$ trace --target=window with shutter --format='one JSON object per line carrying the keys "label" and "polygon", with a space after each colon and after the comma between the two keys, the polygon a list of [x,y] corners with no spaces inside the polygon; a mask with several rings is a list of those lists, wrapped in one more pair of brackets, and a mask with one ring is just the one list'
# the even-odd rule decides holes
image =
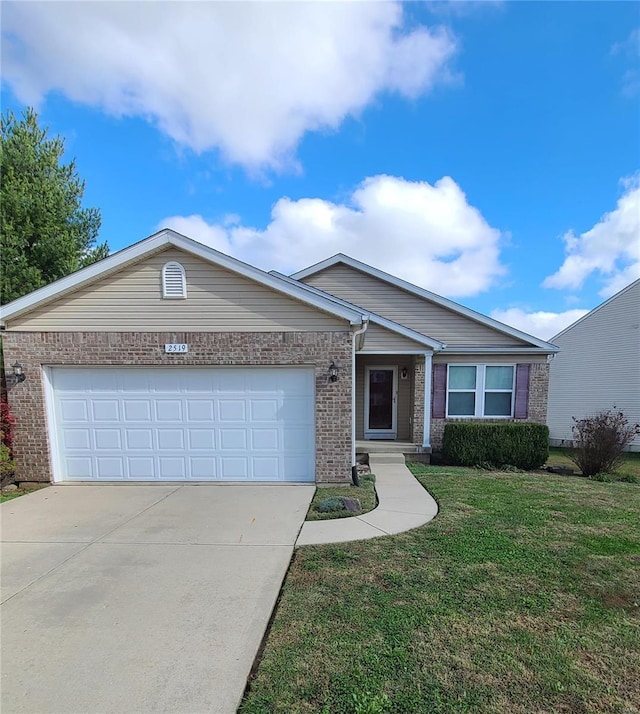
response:
{"label": "window with shutter", "polygon": [[163,298],[174,298],[183,299],[187,297],[186,280],[186,276],[184,268],[180,263],[171,261],[165,264],[162,271],[162,278]]}

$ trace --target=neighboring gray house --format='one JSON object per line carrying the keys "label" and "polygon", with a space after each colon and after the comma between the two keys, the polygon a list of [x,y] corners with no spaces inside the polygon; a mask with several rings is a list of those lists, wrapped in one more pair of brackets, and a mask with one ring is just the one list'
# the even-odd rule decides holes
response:
{"label": "neighboring gray house", "polygon": [[[616,408],[622,411],[631,423],[640,423],[640,278],[622,290],[550,340],[561,349],[551,363],[547,422],[549,426],[551,445],[568,445],[572,438],[572,417],[583,418],[603,410]],[[630,450],[640,451],[640,436],[636,436]]]}
{"label": "neighboring gray house", "polygon": [[368,452],[374,440],[384,440],[401,452],[427,452],[440,447],[447,420],[518,420],[545,423],[548,385],[548,355],[558,351],[554,346],[342,254],[288,277],[257,269],[171,231],[165,230],[1,308],[9,403],[16,418],[14,448],[18,481],[349,481],[357,452]]}

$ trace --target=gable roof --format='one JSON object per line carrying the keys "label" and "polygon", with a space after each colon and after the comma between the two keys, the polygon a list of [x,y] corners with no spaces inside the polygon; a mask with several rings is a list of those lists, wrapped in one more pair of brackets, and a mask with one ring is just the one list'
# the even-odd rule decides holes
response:
{"label": "gable roof", "polygon": [[[497,331],[528,343],[532,346],[546,352],[556,352],[560,349],[551,343],[540,339],[516,329],[448,299],[375,268],[344,254],[340,253],[325,260],[315,264],[295,273],[290,276],[293,280],[300,280],[320,272],[328,268],[341,263],[438,305],[491,328]],[[522,350],[522,348],[511,348],[511,350],[502,349],[499,351],[507,351]],[[470,351],[457,348],[457,351]],[[448,351],[454,352],[454,348]]]}
{"label": "gable roof", "polygon": [[362,321],[362,310],[350,306],[340,305],[326,296],[316,294],[301,283],[282,279],[215,250],[170,229],[163,229],[157,233],[111,255],[104,259],[32,292],[5,305],[0,308],[0,317],[4,320],[10,319],[56,299],[115,272],[127,264],[132,264],[172,246],[235,273],[320,310],[348,321],[352,325],[360,325]]}
{"label": "gable roof", "polygon": [[555,335],[551,340],[555,340],[571,330],[611,303],[630,290],[640,285],[640,278],[631,283],[597,306],[590,311]]}
{"label": "gable roof", "polygon": [[439,351],[446,348],[445,343],[425,335],[379,315],[354,305],[351,303],[312,286],[302,283],[298,283],[295,279],[281,274],[276,271],[270,271],[270,274],[288,282],[288,283],[302,285],[306,289],[318,295],[323,296],[346,308],[357,310],[367,316],[372,323],[377,324],[386,329],[419,343],[424,345],[435,351]]}

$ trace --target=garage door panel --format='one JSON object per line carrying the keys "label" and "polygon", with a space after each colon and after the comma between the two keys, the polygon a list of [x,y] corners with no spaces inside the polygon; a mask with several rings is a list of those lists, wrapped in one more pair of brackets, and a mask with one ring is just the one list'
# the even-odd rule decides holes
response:
{"label": "garage door panel", "polygon": [[221,472],[220,476],[222,480],[247,480],[249,476],[248,457],[238,456],[233,457],[229,456],[224,456],[220,458]]}
{"label": "garage door panel", "polygon": [[82,399],[63,399],[60,403],[60,410],[65,422],[86,422],[88,418],[88,406],[86,400]]}
{"label": "garage door panel", "polygon": [[223,398],[219,400],[218,404],[219,410],[219,418],[221,422],[246,422],[246,405],[244,400]]}
{"label": "garage door panel", "polygon": [[153,457],[128,457],[127,460],[129,479],[132,480],[154,480],[156,471],[155,460]]}
{"label": "garage door panel", "polygon": [[211,457],[190,457],[190,475],[193,480],[205,480],[216,479],[217,477],[216,459]]}
{"label": "garage door panel", "polygon": [[177,399],[167,400],[159,399],[155,401],[156,415],[157,422],[169,422],[182,421],[183,416],[182,401]]}
{"label": "garage door panel", "polygon": [[103,429],[99,428],[94,430],[95,442],[95,446],[96,450],[122,450],[121,434],[119,429]]}
{"label": "garage door panel", "polygon": [[277,451],[282,447],[279,443],[279,434],[278,430],[274,428],[268,429],[251,429],[251,446],[252,450],[268,450]]}
{"label": "garage door panel", "polygon": [[58,480],[267,480],[314,481],[314,443],[313,370],[306,368],[214,368],[210,369],[52,368]]}
{"label": "garage door panel", "polygon": [[278,457],[255,457],[252,459],[253,475],[254,480],[265,480],[270,481],[278,479],[280,469],[280,465]]}
{"label": "garage door panel", "polygon": [[124,399],[122,403],[123,405],[123,420],[127,422],[147,422],[151,421],[153,411],[151,403],[148,399],[139,399],[135,400],[131,399]]}
{"label": "garage door panel", "polygon": [[246,429],[234,429],[222,428],[220,431],[220,443],[219,447],[221,451],[237,450],[241,450],[243,451],[247,449],[247,434]]}
{"label": "garage door panel", "polygon": [[187,399],[187,417],[189,421],[202,421],[210,423],[214,421],[215,410],[213,400],[197,400]]}
{"label": "garage door panel", "polygon": [[71,480],[76,479],[85,480],[91,478],[95,478],[92,460],[90,457],[81,458],[77,457],[73,457],[64,459],[66,477]]}
{"label": "garage door panel", "polygon": [[188,438],[188,448],[191,450],[198,450],[202,449],[211,450],[215,450],[215,432],[211,429],[189,429],[187,434]]}
{"label": "garage door panel", "polygon": [[125,429],[125,447],[127,451],[140,450],[153,450],[153,431],[150,429]]}
{"label": "garage door panel", "polygon": [[124,457],[106,457],[98,456],[95,461],[96,461],[97,478],[103,480],[122,480],[124,477]]}
{"label": "garage door panel", "polygon": [[186,466],[186,461],[185,457],[171,456],[158,456],[158,468],[159,478],[165,480],[185,480],[187,477]]}
{"label": "garage door panel", "polygon": [[91,450],[91,442],[90,431],[87,429],[64,429],[62,432],[62,439],[65,449],[82,450]]}

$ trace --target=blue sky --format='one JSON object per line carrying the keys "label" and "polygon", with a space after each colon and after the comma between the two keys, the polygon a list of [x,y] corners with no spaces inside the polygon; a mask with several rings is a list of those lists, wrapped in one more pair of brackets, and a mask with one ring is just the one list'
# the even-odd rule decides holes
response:
{"label": "blue sky", "polygon": [[2,3],[3,110],[35,106],[52,133],[61,134],[86,183],[85,203],[102,209],[102,237],[115,252],[166,225],[262,268],[291,272],[340,251],[547,339],[640,275],[640,13],[636,2],[391,3],[23,2]]}

